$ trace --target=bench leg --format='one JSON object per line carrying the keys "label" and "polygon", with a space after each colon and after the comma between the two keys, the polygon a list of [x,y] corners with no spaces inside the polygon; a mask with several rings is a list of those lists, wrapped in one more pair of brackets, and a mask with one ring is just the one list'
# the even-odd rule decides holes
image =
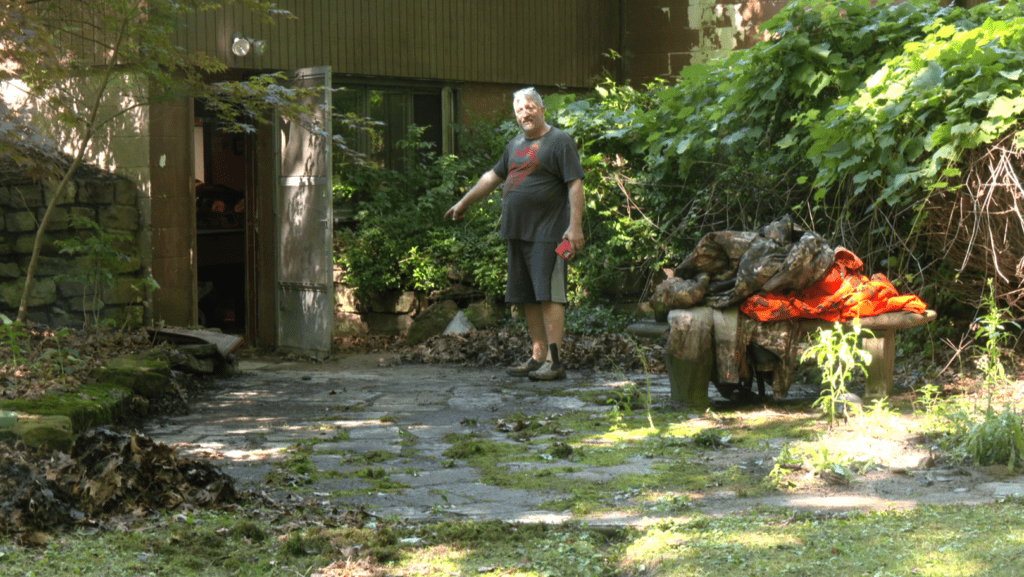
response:
{"label": "bench leg", "polygon": [[670,311],[668,319],[671,329],[665,351],[666,367],[670,377],[672,399],[698,409],[703,409],[709,407],[708,389],[709,383],[715,370],[715,363],[713,311],[708,306],[689,309],[679,309]]}
{"label": "bench leg", "polygon": [[672,400],[686,405],[695,409],[706,409],[711,405],[708,394],[708,387],[715,369],[713,358],[700,360],[685,359],[667,352],[665,358],[666,369],[669,376]]}
{"label": "bench leg", "polygon": [[867,365],[866,386],[866,397],[870,399],[881,398],[891,396],[894,390],[895,333],[895,329],[873,329],[874,337],[862,337],[862,348],[871,355],[871,362]]}

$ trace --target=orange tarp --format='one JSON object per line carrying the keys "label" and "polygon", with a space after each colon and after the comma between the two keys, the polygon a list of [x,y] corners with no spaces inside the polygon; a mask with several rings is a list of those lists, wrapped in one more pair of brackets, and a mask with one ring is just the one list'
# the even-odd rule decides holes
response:
{"label": "orange tarp", "polygon": [[884,274],[877,273],[869,277],[860,273],[864,265],[860,258],[846,248],[838,247],[836,251],[836,262],[823,278],[803,291],[757,295],[748,298],[741,306],[741,311],[753,318],[764,322],[794,318],[810,318],[836,322],[845,322],[860,317],[867,317],[895,311],[922,313],[928,308],[917,295],[900,295]]}

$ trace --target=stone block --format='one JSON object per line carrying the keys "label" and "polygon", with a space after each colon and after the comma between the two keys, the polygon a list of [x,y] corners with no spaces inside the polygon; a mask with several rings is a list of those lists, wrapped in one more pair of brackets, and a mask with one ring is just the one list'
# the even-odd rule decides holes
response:
{"label": "stone block", "polygon": [[80,298],[73,298],[68,303],[68,307],[71,311],[78,312],[82,312],[95,313],[103,310],[105,305],[102,299],[94,298],[90,295],[87,294]]}
{"label": "stone block", "polygon": [[[56,300],[56,282],[51,278],[37,278],[34,282],[28,301],[29,307],[53,304]],[[20,304],[22,293],[24,289],[24,283],[21,279],[12,281],[0,283],[0,306],[16,309]]]}
{"label": "stone block", "polygon": [[98,222],[105,230],[133,231],[139,229],[139,213],[137,209],[131,206],[113,205],[99,209],[99,218]]}
{"label": "stone block", "polygon": [[[37,309],[35,310],[30,310],[27,317],[27,321],[31,323],[49,325],[51,321],[50,314],[46,311]],[[17,313],[16,309],[12,310],[11,318],[15,317]]]}
{"label": "stone block", "polygon": [[469,304],[464,311],[465,314],[470,323],[477,329],[483,329],[496,326],[500,321],[504,313],[504,309],[493,302],[485,301],[481,301]]}
{"label": "stone block", "polygon": [[104,317],[112,321],[116,327],[127,327],[132,329],[144,327],[144,308],[142,305],[134,306],[129,306],[115,307],[110,309]]}
{"label": "stone block", "polygon": [[37,208],[44,205],[42,190],[41,186],[36,184],[24,184],[9,187],[9,204],[17,209],[30,209]]}
{"label": "stone block", "polygon": [[[69,229],[71,225],[71,211],[67,208],[58,206],[53,209],[51,213],[51,219],[47,227],[47,231],[63,231]],[[45,208],[41,208],[37,210],[37,219],[41,222],[45,214]]]}
{"label": "stone block", "polygon": [[462,335],[470,333],[475,327],[469,320],[464,311],[459,311],[451,322],[446,327],[442,334],[447,335]]}
{"label": "stone block", "polygon": [[114,305],[131,304],[138,302],[144,295],[144,293],[135,289],[135,284],[139,282],[139,279],[130,277],[117,277],[112,285],[104,290],[102,294],[104,302]]}
{"label": "stone block", "polygon": [[345,285],[336,283],[335,286],[336,311],[340,313],[359,313],[362,308],[362,304],[356,293],[356,289]]}
{"label": "stone block", "polygon": [[5,215],[5,227],[8,232],[19,233],[32,231],[36,231],[38,227],[38,221],[35,214],[31,211],[20,211],[16,212],[10,212]]}
{"label": "stone block", "polygon": [[10,205],[10,192],[8,186],[0,186],[0,207]]}
{"label": "stone block", "polygon": [[138,354],[109,360],[104,366],[94,370],[92,375],[98,382],[115,384],[128,387],[137,394],[150,398],[155,398],[170,392],[173,388],[170,378],[170,366],[166,358],[158,358],[151,355]]}
{"label": "stone block", "polygon": [[41,415],[19,414],[19,419],[12,429],[13,433],[24,441],[26,445],[35,449],[43,447],[68,452],[73,444],[76,436],[73,431],[71,418],[61,415],[51,415],[47,416]]}
{"label": "stone block", "polygon": [[401,334],[407,331],[413,323],[411,315],[402,315],[370,312],[362,316],[368,328],[368,332],[375,334]]}
{"label": "stone block", "polygon": [[221,356],[217,345],[210,343],[179,345],[175,348],[178,354],[173,355],[173,368],[194,374],[216,374]]}
{"label": "stone block", "polygon": [[378,313],[403,314],[407,314],[414,313],[418,310],[419,300],[415,292],[411,291],[392,291],[376,297],[370,302],[367,305],[370,311]]}
{"label": "stone block", "polygon": [[[42,255],[42,253],[37,260],[37,267],[35,273],[36,277],[47,277],[65,275],[75,272],[73,269],[73,259],[61,256]],[[26,256],[20,259],[21,268],[27,270],[31,256]]]}
{"label": "stone block", "polygon": [[177,348],[178,351],[186,355],[197,357],[213,357],[219,354],[217,345],[212,343],[201,343],[199,344],[195,344],[179,345]]}
{"label": "stone block", "polygon": [[20,278],[22,273],[21,268],[18,264],[9,262],[0,263],[0,278]]}
{"label": "stone block", "polygon": [[49,317],[50,317],[46,323],[52,326],[71,327],[82,327],[84,322],[82,315],[73,315],[69,312],[59,307],[54,307],[51,311]]}
{"label": "stone block", "polygon": [[14,280],[0,283],[0,309],[17,309],[20,303],[21,292],[24,286],[24,281]]}
{"label": "stone block", "polygon": [[77,220],[83,219],[95,222],[97,218],[95,209],[89,207],[75,206],[70,208],[72,227],[78,229],[86,228],[86,225],[76,225],[73,223]]}
{"label": "stone block", "polygon": [[185,361],[176,367],[191,374],[209,375],[214,374],[217,370],[217,364],[215,358],[199,358],[191,356],[186,356]]}
{"label": "stone block", "polygon": [[80,432],[92,427],[112,423],[116,414],[120,412],[131,399],[132,391],[126,387],[111,384],[91,383],[80,386],[71,392],[55,393],[36,399],[28,399],[24,398],[11,400],[4,403],[5,408],[10,408],[19,412],[33,415],[62,416],[70,419],[72,431]]}
{"label": "stone block", "polygon": [[86,287],[80,280],[62,280],[58,282],[58,288],[60,295],[66,298],[70,298],[81,297],[86,294]]}
{"label": "stone block", "polygon": [[137,206],[138,189],[134,182],[126,179],[120,178],[113,184],[114,188],[114,200],[118,205],[127,206]]}
{"label": "stone block", "polygon": [[459,311],[458,305],[453,300],[446,300],[435,304],[425,310],[416,317],[415,321],[409,328],[407,332],[406,343],[411,346],[422,343],[431,337],[442,334],[451,321],[455,318]]}
{"label": "stone block", "polygon": [[350,336],[367,334],[369,331],[369,326],[358,313],[342,312],[335,313],[334,334],[338,336],[350,335]]}
{"label": "stone block", "polygon": [[[77,189],[77,183],[74,181],[68,181],[65,185],[60,198],[57,203],[59,205],[66,205],[75,203]],[[56,192],[60,182],[59,180],[50,180],[44,186],[44,204],[48,205],[51,201]]]}
{"label": "stone block", "polygon": [[[35,243],[35,234],[22,234],[16,238],[14,248],[14,253],[19,254],[32,254]],[[49,235],[43,237],[40,254],[49,255],[55,255],[59,254],[59,248],[54,242],[56,239]]]}
{"label": "stone block", "polygon": [[77,200],[82,204],[97,204],[108,205],[114,203],[115,183],[111,181],[99,181],[93,180],[84,182],[82,190],[79,192]]}

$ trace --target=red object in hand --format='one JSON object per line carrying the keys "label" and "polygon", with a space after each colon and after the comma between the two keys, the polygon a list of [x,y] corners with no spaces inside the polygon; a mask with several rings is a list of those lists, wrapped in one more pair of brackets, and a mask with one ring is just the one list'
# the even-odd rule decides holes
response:
{"label": "red object in hand", "polygon": [[571,242],[566,238],[556,249],[556,253],[565,260],[569,260],[573,255],[572,246]]}

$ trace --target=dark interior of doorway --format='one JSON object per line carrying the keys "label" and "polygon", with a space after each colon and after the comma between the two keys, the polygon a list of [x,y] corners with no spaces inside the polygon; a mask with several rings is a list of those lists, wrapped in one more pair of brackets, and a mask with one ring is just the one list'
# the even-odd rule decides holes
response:
{"label": "dark interior of doorway", "polygon": [[248,170],[246,148],[249,144],[243,135],[231,133],[218,129],[216,118],[208,112],[202,102],[197,100],[195,107],[196,124],[194,138],[196,180],[197,280],[199,324],[209,328],[217,328],[227,333],[244,334],[246,318],[246,176]]}

